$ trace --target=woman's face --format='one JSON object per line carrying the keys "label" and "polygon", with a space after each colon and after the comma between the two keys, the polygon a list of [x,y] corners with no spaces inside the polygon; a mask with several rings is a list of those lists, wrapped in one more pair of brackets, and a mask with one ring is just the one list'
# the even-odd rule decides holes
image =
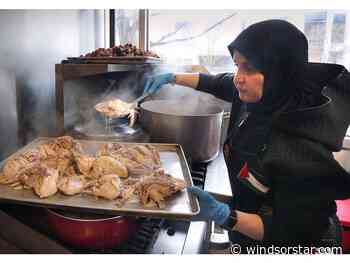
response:
{"label": "woman's face", "polygon": [[234,64],[235,64],[234,77],[233,81],[235,86],[239,93],[239,97],[241,101],[249,103],[254,103],[259,101],[262,97],[263,93],[264,75],[252,66],[247,60],[244,56],[237,51],[235,51],[233,56]]}

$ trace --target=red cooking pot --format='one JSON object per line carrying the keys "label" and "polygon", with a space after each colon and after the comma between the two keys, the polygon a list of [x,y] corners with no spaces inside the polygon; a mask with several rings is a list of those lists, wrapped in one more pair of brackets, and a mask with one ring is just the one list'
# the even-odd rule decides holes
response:
{"label": "red cooking pot", "polygon": [[115,247],[121,244],[134,234],[137,228],[136,225],[135,220],[132,218],[121,216],[107,216],[101,215],[79,214],[63,211],[47,209],[48,222],[50,227],[58,237],[60,239],[65,243],[75,247],[91,249],[107,249]]}

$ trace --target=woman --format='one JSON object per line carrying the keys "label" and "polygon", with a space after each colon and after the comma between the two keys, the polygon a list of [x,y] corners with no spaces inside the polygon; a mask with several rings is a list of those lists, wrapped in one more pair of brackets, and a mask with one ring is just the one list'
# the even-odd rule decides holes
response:
{"label": "woman", "polygon": [[232,107],[229,131],[224,147],[224,154],[229,173],[233,195],[233,200],[230,206],[217,201],[207,193],[197,188],[188,189],[199,197],[201,211],[197,218],[204,220],[212,220],[230,230],[231,240],[245,247],[258,244],[263,245],[291,245],[312,246],[339,245],[339,232],[333,231],[337,221],[335,200],[350,198],[350,176],[334,159],[332,153],[341,149],[343,139],[350,121],[350,75],[342,65],[314,63],[308,63],[308,45],[304,34],[291,24],[281,20],[269,20],[254,24],[243,31],[228,47],[233,59],[236,69],[233,74],[219,74],[214,76],[202,74],[166,74],[155,76],[148,81],[145,92],[155,92],[164,84],[173,82],[210,93],[220,98],[232,102]]}

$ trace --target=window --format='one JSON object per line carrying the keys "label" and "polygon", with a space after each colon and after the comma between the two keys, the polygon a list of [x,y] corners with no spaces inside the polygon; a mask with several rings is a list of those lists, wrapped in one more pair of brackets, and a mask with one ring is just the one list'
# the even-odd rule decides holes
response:
{"label": "window", "polygon": [[305,33],[309,42],[309,61],[339,63],[349,68],[350,64],[350,12],[346,11],[290,10],[149,10],[149,27],[150,49],[156,52],[169,63],[187,65],[201,65],[207,68],[211,73],[225,72],[233,70],[232,60],[227,49],[228,44],[246,27],[256,22],[268,19],[283,19],[292,23]]}
{"label": "window", "polygon": [[115,45],[119,45],[121,44],[123,45],[127,43],[130,43],[136,46],[138,46],[139,36],[139,10],[135,9],[131,10],[123,9],[116,9],[115,12]]}

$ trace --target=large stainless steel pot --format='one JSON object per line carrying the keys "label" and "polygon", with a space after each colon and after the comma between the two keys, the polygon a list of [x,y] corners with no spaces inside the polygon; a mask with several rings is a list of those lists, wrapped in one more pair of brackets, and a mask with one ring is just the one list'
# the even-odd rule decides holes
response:
{"label": "large stainless steel pot", "polygon": [[231,116],[230,112],[224,112],[223,116],[223,120],[221,132],[221,137],[220,142],[221,140],[221,145],[224,145],[226,138],[228,134],[228,130],[230,122],[230,116]]}
{"label": "large stainless steel pot", "polygon": [[150,135],[151,141],[163,143],[179,143],[183,148],[187,158],[194,162],[206,162],[215,158],[219,154],[223,112],[222,108],[216,105],[204,104],[193,104],[179,100],[154,100],[145,102],[140,105],[140,122]]}

